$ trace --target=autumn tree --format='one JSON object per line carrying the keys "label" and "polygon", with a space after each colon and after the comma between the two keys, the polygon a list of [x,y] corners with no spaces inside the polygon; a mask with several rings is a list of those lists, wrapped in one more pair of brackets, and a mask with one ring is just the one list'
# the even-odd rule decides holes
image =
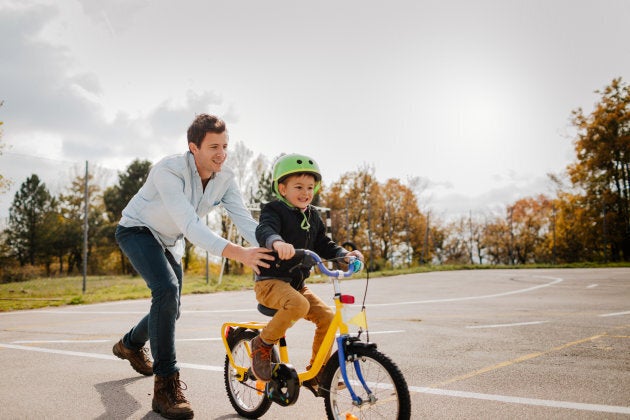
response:
{"label": "autumn tree", "polygon": [[587,116],[580,107],[573,112],[573,123],[577,130],[577,136],[574,142],[577,160],[567,168],[573,184],[583,191],[582,203],[584,207],[587,224],[597,231],[597,247],[603,250],[604,258],[610,257],[613,261],[630,260],[630,86],[617,77],[602,91],[596,91],[600,98],[593,111]]}
{"label": "autumn tree", "polygon": [[512,262],[523,264],[537,262],[549,262],[551,258],[547,243],[547,236],[550,231],[552,206],[550,200],[545,195],[540,195],[535,198],[524,198],[518,200],[507,209],[510,219],[510,229],[512,257]]}
{"label": "autumn tree", "polygon": [[332,236],[338,243],[353,242],[366,256],[368,269],[375,268],[376,260],[382,256],[381,248],[375,232],[379,230],[379,225],[381,221],[378,217],[383,208],[383,200],[381,194],[381,188],[374,174],[374,169],[367,165],[355,171],[342,174],[339,180],[326,190],[322,198],[325,206],[331,209],[332,227]]}
{"label": "autumn tree", "polygon": [[512,263],[511,257],[512,253],[511,248],[511,238],[508,218],[500,217],[487,217],[482,228],[482,242],[484,249],[484,253],[489,264],[508,264]]}
{"label": "autumn tree", "polygon": [[[69,245],[67,269],[68,274],[75,268],[79,269],[82,265],[85,212],[85,190],[86,182],[85,173],[74,177],[69,185],[63,193],[59,195],[60,211],[61,215],[68,222],[67,231]],[[106,230],[105,210],[101,188],[95,181],[95,173],[88,173],[87,179],[88,193],[88,210],[87,214],[88,228],[88,241],[87,245],[89,269],[92,272],[98,272],[100,262],[109,252],[113,251],[113,245],[109,239],[103,237]],[[100,253],[99,246],[104,246],[108,249],[104,254]]]}

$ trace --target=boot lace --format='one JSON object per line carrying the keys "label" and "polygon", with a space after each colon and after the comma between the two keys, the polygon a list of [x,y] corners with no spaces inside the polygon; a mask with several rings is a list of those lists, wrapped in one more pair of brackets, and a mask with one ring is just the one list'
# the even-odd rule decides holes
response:
{"label": "boot lace", "polygon": [[172,396],[173,399],[176,404],[183,403],[189,403],[183,393],[183,390],[187,390],[187,386],[184,381],[178,380],[180,379],[176,377],[169,381],[167,385],[168,395]]}
{"label": "boot lace", "polygon": [[139,351],[138,349],[138,356],[147,364],[151,363],[151,361],[148,354],[148,350],[146,347],[142,347]]}

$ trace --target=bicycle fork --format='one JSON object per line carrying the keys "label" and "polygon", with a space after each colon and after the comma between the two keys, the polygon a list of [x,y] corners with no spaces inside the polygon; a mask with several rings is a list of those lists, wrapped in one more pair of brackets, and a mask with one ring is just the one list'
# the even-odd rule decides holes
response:
{"label": "bicycle fork", "polygon": [[376,398],[374,394],[370,389],[363,376],[359,360],[352,354],[348,353],[352,351],[353,346],[358,345],[369,347],[376,347],[376,343],[367,343],[359,342],[358,338],[347,335],[343,335],[336,338],[338,351],[339,365],[343,380],[350,394],[353,401],[353,405],[360,406],[363,404],[363,399],[356,395],[351,385],[347,374],[346,363],[346,359],[350,360],[352,358],[355,371],[361,384],[368,395],[369,401],[371,403],[376,403]]}

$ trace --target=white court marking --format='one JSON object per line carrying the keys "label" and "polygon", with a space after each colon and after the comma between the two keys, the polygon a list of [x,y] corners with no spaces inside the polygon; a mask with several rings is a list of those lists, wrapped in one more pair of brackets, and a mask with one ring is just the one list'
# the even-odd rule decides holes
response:
{"label": "white court marking", "polygon": [[492,298],[524,293],[554,285],[563,281],[562,278],[543,276],[531,276],[535,277],[553,280],[551,282],[523,289],[494,294],[454,298],[434,299],[430,300],[414,301],[392,303],[370,304],[366,305],[366,307],[382,306],[390,306],[405,305],[429,303],[451,302],[472,300]]}
{"label": "white court marking", "polygon": [[494,328],[509,327],[517,326],[536,325],[543,324],[548,322],[550,321],[534,321],[530,322],[521,322],[517,323],[501,324],[484,325],[472,326],[467,326],[464,328],[471,329]]}
{"label": "white court marking", "polygon": [[600,317],[606,317],[619,316],[626,315],[630,314],[630,311],[625,311],[624,312],[620,312],[604,314],[597,315]]}
{"label": "white court marking", "polygon": [[[408,391],[413,392],[461,398],[467,398],[510,403],[558,408],[562,408],[587,411],[623,414],[630,414],[630,407],[605,405],[563,401],[548,400],[517,397],[493,394],[485,394],[461,391],[422,387],[410,386]],[[102,354],[48,349],[43,348],[0,343],[0,348],[47,353],[78,357],[85,357],[123,362],[123,361],[112,355],[106,355]],[[203,365],[199,364],[177,363],[180,367],[184,368],[218,372],[223,372],[223,366]]]}
{"label": "white court marking", "polygon": [[[551,282],[527,288],[494,294],[475,296],[469,296],[454,298],[434,299],[428,300],[388,303],[367,304],[366,307],[379,307],[430,303],[453,302],[492,298],[525,293],[535,290],[552,286],[563,281],[562,278],[543,276],[531,276],[534,277],[552,280]],[[116,314],[135,314],[144,315],[148,311],[110,311],[56,310],[37,310],[29,311],[29,313],[56,314],[78,314],[76,315],[93,314],[107,315]],[[224,310],[183,310],[182,313],[223,313],[246,312],[257,312],[257,309],[226,309]],[[0,316],[12,313],[10,312],[0,313]],[[351,306],[359,306],[357,305],[348,305]]]}

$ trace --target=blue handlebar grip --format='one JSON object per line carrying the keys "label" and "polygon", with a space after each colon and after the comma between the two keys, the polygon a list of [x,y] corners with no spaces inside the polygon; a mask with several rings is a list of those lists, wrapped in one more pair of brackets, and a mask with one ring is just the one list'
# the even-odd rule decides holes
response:
{"label": "blue handlebar grip", "polygon": [[353,269],[353,273],[356,273],[362,270],[364,265],[363,264],[360,260],[356,259],[351,263],[351,265]]}

